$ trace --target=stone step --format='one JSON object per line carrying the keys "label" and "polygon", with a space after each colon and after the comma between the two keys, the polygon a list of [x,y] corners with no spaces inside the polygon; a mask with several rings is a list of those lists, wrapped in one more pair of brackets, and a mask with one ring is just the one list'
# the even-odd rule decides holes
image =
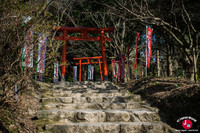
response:
{"label": "stone step", "polygon": [[43,105],[45,109],[56,109],[54,108],[63,109],[67,109],[71,110],[76,109],[132,109],[140,107],[140,103],[138,102],[132,102],[128,103],[79,103],[75,104],[77,103],[67,104],[49,104]]}
{"label": "stone step", "polygon": [[97,89],[118,89],[120,88],[113,83],[108,81],[100,82],[87,81],[83,81],[81,82],[65,82],[53,85],[53,87],[51,88],[56,89],[78,89],[82,88],[84,89],[88,88]]}
{"label": "stone step", "polygon": [[113,90],[109,89],[101,90],[103,89],[98,90],[90,89],[75,89],[77,90],[69,89],[71,90],[66,89],[66,90],[59,89],[57,90],[52,90],[53,95],[54,94],[58,93],[67,94],[82,93],[91,93],[89,94],[94,93],[117,93],[120,91],[118,90]]}
{"label": "stone step", "polygon": [[111,102],[115,103],[118,102],[125,103],[133,101],[139,101],[141,100],[141,96],[139,95],[132,95],[128,96],[110,96],[104,97],[106,96],[96,97],[92,96],[86,97],[56,97],[42,98],[41,101],[43,104],[44,106],[44,104],[53,103],[96,103]]}
{"label": "stone step", "polygon": [[102,93],[86,93],[88,92],[82,93],[79,92],[75,93],[66,92],[60,93],[62,92],[58,93],[52,93],[46,97],[53,97],[51,96],[56,97],[88,97],[92,96],[95,97],[93,96],[100,97],[106,96],[104,97],[113,96],[127,96],[131,95],[128,93],[124,93],[116,91],[117,92],[104,93],[100,92]]}
{"label": "stone step", "polygon": [[115,88],[117,87],[113,88],[114,87],[108,88],[96,88],[85,86],[78,86],[74,87],[68,87],[64,88],[60,87],[55,87],[50,90],[57,92],[55,91],[81,91],[81,90],[85,91],[88,90],[86,91],[92,90],[97,92],[100,91],[107,91],[118,90],[122,91],[124,89]]}
{"label": "stone step", "polygon": [[141,108],[139,109],[133,109],[113,110],[71,110],[55,109],[39,111],[36,116],[40,119],[46,119],[54,121],[58,121],[62,122],[71,123],[76,122],[74,123],[85,122],[89,122],[93,123],[100,122],[149,122],[158,121],[161,119],[160,118],[156,112],[148,110],[148,109]]}
{"label": "stone step", "polygon": [[167,125],[161,122],[151,123],[153,122],[125,122],[121,123],[75,123],[69,124],[61,123],[49,124],[45,126],[46,130],[47,130],[52,133],[176,133],[178,132],[171,128]]}

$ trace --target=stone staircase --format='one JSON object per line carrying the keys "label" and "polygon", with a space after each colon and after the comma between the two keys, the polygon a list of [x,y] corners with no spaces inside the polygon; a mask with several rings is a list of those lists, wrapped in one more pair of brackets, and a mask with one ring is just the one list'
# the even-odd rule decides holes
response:
{"label": "stone staircase", "polygon": [[40,127],[44,131],[39,131],[37,132],[52,133],[172,133],[176,132],[176,131],[161,121],[156,109],[146,105],[141,99],[140,95],[135,95],[131,94],[126,90],[119,87],[110,82],[81,82],[71,83],[67,82],[58,84],[54,84],[43,96],[41,100],[42,106],[43,109],[36,113]]}

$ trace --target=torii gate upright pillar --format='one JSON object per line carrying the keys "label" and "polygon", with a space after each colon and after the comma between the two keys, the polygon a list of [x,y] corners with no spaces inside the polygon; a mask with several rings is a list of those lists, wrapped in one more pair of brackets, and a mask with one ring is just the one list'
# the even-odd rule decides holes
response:
{"label": "torii gate upright pillar", "polygon": [[65,29],[63,32],[63,44],[64,42],[62,49],[62,59],[61,70],[61,74],[62,78],[61,76],[61,81],[65,81],[66,66],[67,62],[66,64],[66,58],[67,54],[66,56],[67,48],[67,40],[66,36],[67,38],[67,33]]}
{"label": "torii gate upright pillar", "polygon": [[102,30],[100,34],[100,39],[102,52],[102,56],[103,68],[103,76],[104,74],[103,79],[104,81],[108,81],[108,76],[107,63],[106,50],[105,46],[105,42],[104,31]]}

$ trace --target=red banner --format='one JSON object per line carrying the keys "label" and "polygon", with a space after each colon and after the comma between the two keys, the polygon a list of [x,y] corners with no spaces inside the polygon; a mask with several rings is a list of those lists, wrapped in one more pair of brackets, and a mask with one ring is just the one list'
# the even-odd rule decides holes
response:
{"label": "red banner", "polygon": [[135,61],[134,68],[137,69],[137,50],[139,37],[139,33],[135,32],[135,46],[136,60]]}
{"label": "red banner", "polygon": [[122,76],[121,75],[122,79],[121,80],[123,81],[125,77],[125,56],[122,56],[122,67],[123,65],[122,69],[123,67]]}
{"label": "red banner", "polygon": [[116,68],[115,59],[112,59],[112,67],[113,73],[113,77],[116,77]]}
{"label": "red banner", "polygon": [[152,37],[153,29],[152,29],[148,27],[147,27],[146,31],[147,29],[146,34],[146,41],[147,45],[146,54],[146,62],[147,60],[146,64],[148,68],[150,68],[150,64],[151,54],[151,49],[152,45],[151,47],[152,43],[151,45]]}
{"label": "red banner", "polygon": [[120,83],[120,61],[115,62],[117,63],[117,83]]}

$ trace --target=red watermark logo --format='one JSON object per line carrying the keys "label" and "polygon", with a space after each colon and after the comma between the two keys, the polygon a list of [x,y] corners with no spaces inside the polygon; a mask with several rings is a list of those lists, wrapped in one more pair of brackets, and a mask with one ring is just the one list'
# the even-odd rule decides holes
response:
{"label": "red watermark logo", "polygon": [[190,129],[192,126],[192,121],[188,119],[185,119],[182,123],[183,128],[186,129]]}
{"label": "red watermark logo", "polygon": [[182,122],[182,128],[184,129],[180,129],[176,131],[185,132],[189,132],[187,131],[192,132],[198,132],[198,129],[195,129],[196,126],[192,126],[196,124],[195,123],[197,122],[197,120],[189,116],[185,116],[187,117],[182,117],[177,120],[177,123],[180,123],[180,126]]}

